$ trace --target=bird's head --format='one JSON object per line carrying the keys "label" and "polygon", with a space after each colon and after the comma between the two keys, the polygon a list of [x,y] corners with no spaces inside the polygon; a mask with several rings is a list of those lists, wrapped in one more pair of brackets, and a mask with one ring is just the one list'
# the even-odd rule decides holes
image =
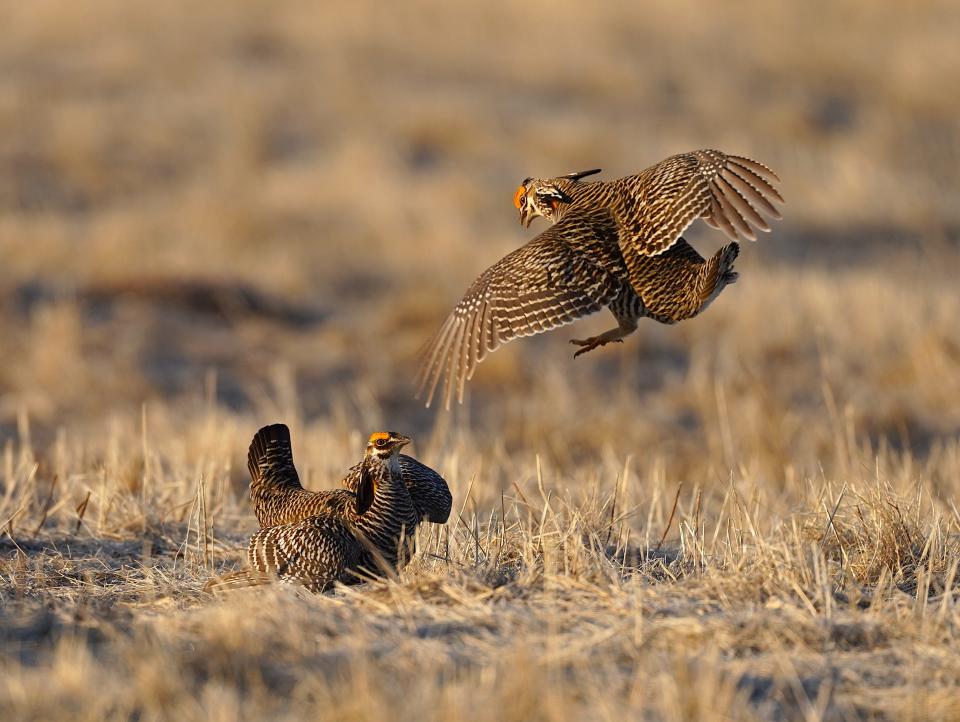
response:
{"label": "bird's head", "polygon": [[570,174],[552,179],[526,178],[517,189],[514,196],[514,205],[518,209],[520,223],[527,228],[536,217],[543,216],[551,222],[556,222],[565,206],[574,201],[570,193],[581,178],[600,172],[600,168]]}
{"label": "bird's head", "polygon": [[375,458],[386,459],[396,453],[411,441],[409,437],[395,432],[389,431],[387,432],[376,432],[370,435],[366,449],[366,455]]}

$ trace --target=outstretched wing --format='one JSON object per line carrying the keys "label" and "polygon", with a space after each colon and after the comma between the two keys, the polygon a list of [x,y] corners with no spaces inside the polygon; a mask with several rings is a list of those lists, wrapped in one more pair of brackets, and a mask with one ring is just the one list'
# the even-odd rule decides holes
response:
{"label": "outstretched wing", "polygon": [[442,524],[447,523],[452,507],[452,496],[446,480],[431,468],[409,456],[401,455],[399,456],[402,477],[409,491],[413,503],[422,519],[433,523]]}
{"label": "outstretched wing", "polygon": [[[399,454],[401,476],[407,488],[414,506],[422,520],[440,524],[447,523],[452,506],[452,497],[447,481],[434,470],[410,456]],[[360,462],[349,469],[341,484],[349,490],[357,493],[363,462]]]}
{"label": "outstretched wing", "polygon": [[638,252],[646,256],[658,255],[673,246],[692,222],[700,216],[711,226],[721,230],[732,239],[757,240],[754,228],[765,232],[770,230],[762,214],[778,220],[781,216],[774,203],[784,203],[783,198],[773,185],[779,178],[765,165],[744,157],[730,156],[716,150],[701,150],[670,157],[634,176],[618,181],[624,184],[622,200],[616,210],[621,229],[621,244],[629,244]]}
{"label": "outstretched wing", "polygon": [[571,213],[524,246],[508,255],[487,270],[475,281],[425,348],[419,375],[418,397],[426,391],[426,406],[430,405],[439,383],[443,378],[443,399],[447,409],[454,392],[462,402],[464,385],[487,354],[514,338],[536,334],[567,324],[599,310],[616,296],[621,286],[602,256],[612,248],[622,264],[622,258],[612,239],[616,238],[616,226],[608,211],[602,209],[588,213]]}

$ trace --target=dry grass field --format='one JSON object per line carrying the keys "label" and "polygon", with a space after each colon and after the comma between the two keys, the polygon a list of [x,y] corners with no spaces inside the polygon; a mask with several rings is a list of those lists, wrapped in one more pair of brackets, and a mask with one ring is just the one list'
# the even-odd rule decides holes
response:
{"label": "dry grass field", "polygon": [[[953,0],[764,2],[457,3],[417,0],[389,9],[385,3],[88,0],[1,2],[0,10],[0,493],[0,718],[12,719],[665,720],[960,719],[960,97],[960,9]],[[509,199],[520,178],[602,166],[608,179],[638,170],[670,153],[711,146],[761,159],[782,176],[786,217],[737,261],[741,277],[703,316],[670,328],[648,321],[626,342],[574,359],[567,341],[610,326],[602,317],[506,347],[479,367],[464,405],[445,414],[412,399],[416,352],[478,272],[545,226],[521,229]],[[301,474],[310,488],[330,487],[360,457],[367,432],[386,427],[414,436],[413,453],[446,475],[455,498],[451,522],[420,530],[418,558],[399,577],[315,597],[290,587],[259,588],[212,599],[201,588],[215,574],[238,567],[255,521],[247,500],[246,446],[259,425],[288,422]],[[701,225],[689,237],[704,254],[724,239]]]}

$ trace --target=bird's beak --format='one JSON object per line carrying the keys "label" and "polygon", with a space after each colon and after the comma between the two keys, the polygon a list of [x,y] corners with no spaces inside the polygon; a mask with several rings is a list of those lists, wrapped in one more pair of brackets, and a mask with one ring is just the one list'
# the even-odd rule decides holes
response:
{"label": "bird's beak", "polygon": [[401,434],[396,434],[396,437],[395,437],[397,448],[402,448],[411,442],[411,438]]}
{"label": "bird's beak", "polygon": [[516,189],[513,200],[515,207],[519,210],[520,224],[528,228],[533,218],[531,210],[531,202],[523,202],[524,197],[527,193],[526,183],[531,179],[528,178]]}
{"label": "bird's beak", "polygon": [[533,215],[530,209],[530,204],[524,205],[524,207],[520,209],[519,218],[521,225],[528,228],[533,220]]}

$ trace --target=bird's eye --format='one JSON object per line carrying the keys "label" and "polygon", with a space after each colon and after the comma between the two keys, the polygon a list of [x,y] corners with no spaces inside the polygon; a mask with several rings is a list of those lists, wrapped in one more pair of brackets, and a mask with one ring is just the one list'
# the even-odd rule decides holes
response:
{"label": "bird's eye", "polygon": [[517,209],[520,209],[525,202],[526,198],[526,189],[525,185],[520,185],[517,189],[514,195],[513,200],[514,204]]}
{"label": "bird's eye", "polygon": [[380,438],[375,442],[377,447],[382,448],[386,446],[387,444],[387,439],[383,438]]}

